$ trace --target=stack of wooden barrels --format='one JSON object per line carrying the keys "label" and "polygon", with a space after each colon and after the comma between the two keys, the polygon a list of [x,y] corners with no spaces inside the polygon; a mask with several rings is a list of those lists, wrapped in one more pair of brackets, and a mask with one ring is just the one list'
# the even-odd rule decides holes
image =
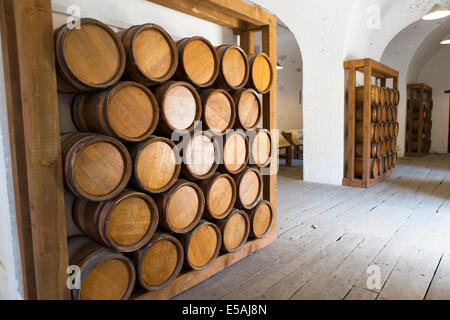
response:
{"label": "stack of wooden barrels", "polygon": [[[400,98],[398,90],[384,87],[371,86],[370,90],[371,100],[370,146],[371,162],[370,166],[371,178],[375,178],[385,175],[396,166],[398,161],[397,144],[397,138],[399,134],[398,111],[399,100]],[[356,87],[356,116],[355,139],[356,144],[355,149],[356,156],[355,165],[355,178],[362,178],[363,172],[363,161],[364,113],[364,86]]]}
{"label": "stack of wooden barrels", "polygon": [[[431,147],[432,115],[433,106],[432,93],[432,89],[424,85],[425,89],[422,89],[416,85],[410,85],[408,89],[407,118],[407,128],[406,147],[408,155],[414,155],[429,154]],[[419,145],[423,148],[421,150]]]}
{"label": "stack of wooden barrels", "polygon": [[[270,166],[272,154],[272,138],[269,131],[259,128],[262,116],[261,95],[270,91],[275,72],[268,56],[262,53],[247,56],[239,46],[226,45],[215,48],[208,40],[201,37],[185,38],[175,43],[165,29],[153,24],[135,26],[116,34],[102,22],[91,19],[81,19],[81,29],[68,29],[65,25],[55,31],[58,88],[61,93],[73,93],[72,119],[79,132],[62,135],[63,171],[66,189],[76,197],[73,207],[73,219],[83,234],[69,238],[70,264],[81,268],[81,287],[73,290],[73,299],[128,299],[136,284],[149,291],[157,291],[166,287],[183,271],[199,271],[210,267],[220,254],[234,253],[242,249],[249,240],[266,238],[272,230],[274,211],[272,204],[263,199],[263,181],[261,169]],[[175,132],[190,138],[181,151],[170,138]],[[206,131],[193,130],[201,120]]]}

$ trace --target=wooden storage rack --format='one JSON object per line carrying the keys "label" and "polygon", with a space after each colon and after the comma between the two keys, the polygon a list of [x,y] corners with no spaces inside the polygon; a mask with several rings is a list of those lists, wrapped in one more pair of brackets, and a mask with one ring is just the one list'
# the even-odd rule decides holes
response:
{"label": "wooden storage rack", "polygon": [[[450,118],[449,120],[449,135],[448,139],[449,137],[448,142],[448,153],[450,153]],[[449,110],[450,108],[450,90],[445,91],[446,94],[449,94]]]}
{"label": "wooden storage rack", "polygon": [[[424,145],[426,142],[430,146],[431,143],[429,134],[424,139],[423,137],[425,129],[428,128],[431,134],[432,120],[424,118],[424,111],[426,111],[425,106],[429,106],[431,114],[432,98],[432,88],[425,84],[409,84],[407,87],[408,95],[407,128],[406,147],[406,151],[405,155],[408,157],[419,157],[423,156],[429,152],[429,149],[424,150]],[[419,104],[418,115],[414,111],[414,101]],[[415,128],[413,127],[413,123],[417,123],[417,136],[414,140],[414,134]],[[413,148],[413,144],[417,144],[415,149]],[[415,121],[415,114],[417,119]]]}
{"label": "wooden storage rack", "polygon": [[[16,210],[21,253],[25,299],[70,299],[70,292],[66,287],[68,260],[66,221],[64,210],[64,196],[57,92],[54,51],[51,0],[5,0],[0,2],[0,26],[5,74],[5,80]],[[277,21],[276,16],[243,0],[148,0],[161,5],[233,29],[241,38],[241,47],[248,53],[254,53],[254,32],[262,32],[262,49],[270,58],[273,65],[277,64]],[[276,156],[271,163],[271,175],[264,177],[264,198],[274,205],[274,224],[267,238],[250,242],[239,252],[220,256],[209,269],[202,271],[184,273],[167,288],[157,293],[143,293],[134,297],[140,299],[168,299],[190,288],[276,240],[277,166]],[[275,72],[273,89],[263,97],[263,127],[270,130],[277,128],[277,89]]]}
{"label": "wooden storage rack", "polygon": [[[376,83],[385,88],[387,79],[393,79],[393,89],[398,90],[398,82],[399,72],[372,59],[362,59],[360,60],[352,60],[344,62],[344,69],[348,71],[348,117],[347,140],[347,171],[346,178],[343,179],[343,185],[353,187],[368,188],[390,176],[395,170],[395,168],[390,170],[383,174],[381,174],[376,178],[371,178],[370,170],[371,154],[371,143],[370,139],[372,106],[371,101],[371,89],[373,78],[376,78]],[[356,119],[356,71],[364,73],[364,100],[363,113],[364,117],[363,132],[363,174],[362,179],[355,179],[355,159],[356,145],[355,141]]]}

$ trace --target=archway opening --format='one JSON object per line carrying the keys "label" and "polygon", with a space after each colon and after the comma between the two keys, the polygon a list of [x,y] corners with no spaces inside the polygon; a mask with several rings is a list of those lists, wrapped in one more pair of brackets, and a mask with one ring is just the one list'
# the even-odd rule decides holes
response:
{"label": "archway opening", "polygon": [[407,146],[407,110],[408,98],[407,85],[424,83],[433,88],[432,97],[433,101],[431,137],[431,153],[447,153],[449,138],[449,115],[448,96],[444,92],[450,88],[450,67],[447,62],[450,55],[450,46],[439,44],[450,29],[450,19],[443,20],[429,21],[419,20],[406,27],[393,38],[384,51],[381,62],[394,67],[399,71],[401,75],[399,83],[401,94],[399,109],[400,134],[398,139],[399,155],[404,156]]}
{"label": "archway opening", "polygon": [[[303,129],[303,60],[299,45],[294,35],[286,25],[282,21],[278,20],[277,31],[277,61],[278,105],[279,150],[280,164],[279,176],[288,179],[298,180],[303,180],[303,144],[304,140]],[[261,33],[255,33],[255,52],[261,52]]]}

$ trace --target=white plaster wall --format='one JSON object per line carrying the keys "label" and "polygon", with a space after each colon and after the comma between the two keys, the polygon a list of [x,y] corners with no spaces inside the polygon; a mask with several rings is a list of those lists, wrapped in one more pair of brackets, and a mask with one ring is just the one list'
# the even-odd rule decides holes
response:
{"label": "white plaster wall", "polygon": [[[304,158],[304,177],[306,181],[334,184],[341,184],[343,175],[344,162],[345,102],[345,79],[342,64],[344,60],[370,58],[380,61],[385,49],[393,38],[403,29],[419,19],[437,2],[450,7],[450,0],[374,0],[370,1],[356,0],[324,0],[320,1],[304,0],[300,1],[288,0],[283,1],[273,0],[254,0],[252,1],[275,13],[294,34],[299,44],[303,59],[303,95],[303,121],[305,139]],[[367,10],[371,8],[379,11],[380,28],[369,28],[367,22],[374,13]],[[407,77],[403,72],[399,78]],[[395,69],[400,65],[390,65]]]}
{"label": "white plaster wall", "polygon": [[440,30],[450,27],[450,20],[444,24],[442,20],[434,21],[428,21],[420,20],[405,28],[393,38],[385,50],[381,59],[381,62],[394,68],[399,71],[400,75],[399,82],[400,97],[399,110],[399,117],[400,131],[398,139],[399,154],[403,157],[405,150],[406,140],[407,98],[407,92],[406,88],[407,84],[415,82],[410,75],[412,69],[416,66],[420,69],[422,65],[427,59],[428,53],[424,55],[423,59],[415,59],[422,61],[415,63],[413,61],[416,56],[418,51],[421,46],[435,48],[435,44],[439,45],[438,39],[430,39],[430,35]]}
{"label": "white plaster wall", "polygon": [[[11,156],[9,138],[4,75],[2,53],[0,49],[0,300],[4,300],[23,299],[23,287],[19,243],[17,231],[17,224],[15,211],[13,177],[12,177]],[[1,46],[1,38],[0,40],[0,48]]]}
{"label": "white plaster wall", "polygon": [[344,147],[344,76],[343,64],[346,35],[354,0],[325,0],[321,1],[305,0],[300,1],[290,0],[258,0],[254,2],[275,13],[292,32],[299,44],[303,60],[303,128],[305,137],[304,154],[304,177],[305,181],[319,182],[340,185],[342,181],[344,163],[343,159]]}
{"label": "white plaster wall", "polygon": [[[352,10],[352,17],[348,33],[348,39],[346,47],[346,59],[372,58],[378,61],[380,60],[385,49],[393,38],[402,30],[411,24],[421,19],[426,12],[436,3],[442,4],[448,7],[450,6],[450,0],[373,0],[369,1],[359,0],[354,2],[354,6]],[[374,25],[369,22],[373,14],[378,8],[380,16],[380,24],[379,28],[368,27]]]}
{"label": "white plaster wall", "polygon": [[[115,29],[122,29],[127,28],[133,25],[148,23],[154,23],[161,26],[176,40],[186,37],[200,35],[211,41],[213,45],[230,44],[236,43],[236,38],[230,29],[224,28],[217,25],[152,3],[145,0],[94,0],[52,0],[52,5],[55,12],[65,14],[68,7],[72,5],[80,6],[81,12],[81,16],[97,19],[107,24]],[[56,26],[63,24],[65,20],[58,18],[54,22]]]}
{"label": "white plaster wall", "polygon": [[427,63],[423,64],[421,70],[416,78],[416,82],[425,83],[433,88],[433,95],[434,107],[432,113],[432,118],[433,124],[431,140],[432,141],[431,152],[438,153],[447,153],[448,145],[449,121],[449,95],[444,92],[450,89],[450,46],[446,45],[437,50],[429,59]]}

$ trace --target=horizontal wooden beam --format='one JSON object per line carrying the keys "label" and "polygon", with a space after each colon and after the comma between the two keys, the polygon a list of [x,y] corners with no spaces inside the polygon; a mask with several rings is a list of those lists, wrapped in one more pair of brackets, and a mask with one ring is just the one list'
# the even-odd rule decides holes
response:
{"label": "horizontal wooden beam", "polygon": [[242,0],[203,0],[202,2],[206,4],[212,8],[221,10],[232,16],[248,23],[256,26],[271,25],[276,25],[277,21],[275,15],[270,13],[258,5],[254,5]]}
{"label": "horizontal wooden beam", "polygon": [[147,0],[150,2],[199,18],[234,30],[244,30],[253,27],[245,22],[233,16],[231,16],[218,6],[214,7],[206,1],[202,0]]}
{"label": "horizontal wooden beam", "polygon": [[248,242],[242,249],[235,253],[225,254],[217,258],[207,269],[200,271],[191,271],[183,273],[174,280],[168,287],[156,292],[136,292],[132,298],[134,300],[167,300],[179,294],[208,279],[221,271],[245,258],[251,254],[257,252],[270,244],[276,240],[276,228],[274,225],[271,232],[267,238]]}
{"label": "horizontal wooden beam", "polygon": [[353,60],[345,61],[344,64],[344,68],[347,69],[355,68],[359,71],[363,71],[363,68],[367,66],[371,66],[373,75],[379,78],[392,78],[399,77],[399,72],[391,68],[372,59],[368,58],[368,59]]}
{"label": "horizontal wooden beam", "polygon": [[422,87],[425,91],[432,92],[432,88],[429,86],[423,83],[419,83],[421,84],[408,84],[407,87],[409,89],[422,89]]}

